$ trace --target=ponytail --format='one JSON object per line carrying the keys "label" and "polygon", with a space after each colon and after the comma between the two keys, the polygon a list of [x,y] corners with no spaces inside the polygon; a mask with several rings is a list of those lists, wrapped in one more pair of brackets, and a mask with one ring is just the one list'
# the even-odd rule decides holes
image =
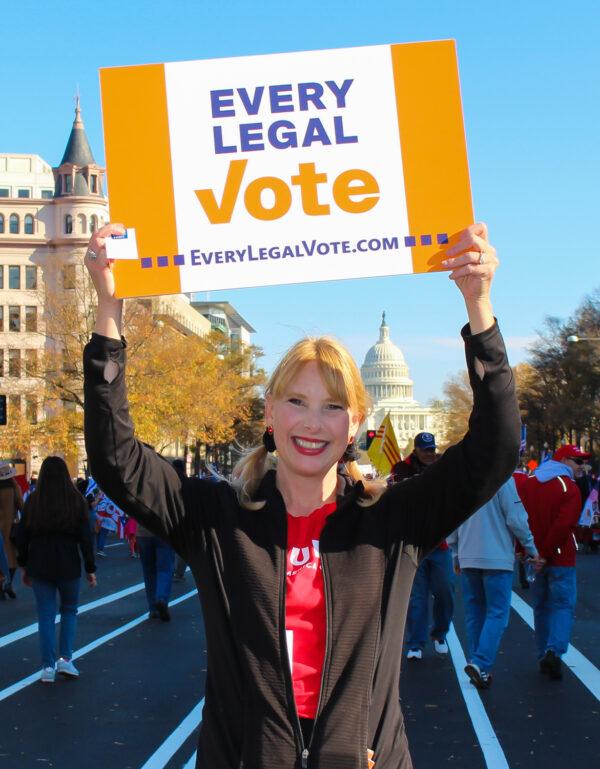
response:
{"label": "ponytail", "polygon": [[232,484],[236,492],[240,505],[246,509],[255,510],[261,509],[266,501],[253,501],[253,497],[267,471],[275,468],[276,464],[274,458],[262,444],[244,454],[234,467],[232,475]]}

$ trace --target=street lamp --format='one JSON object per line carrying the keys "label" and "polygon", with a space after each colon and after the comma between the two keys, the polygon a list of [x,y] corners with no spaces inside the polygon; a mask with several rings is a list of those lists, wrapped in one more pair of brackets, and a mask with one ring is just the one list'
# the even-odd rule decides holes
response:
{"label": "street lamp", "polygon": [[567,343],[577,343],[581,341],[600,341],[600,337],[587,337],[585,336],[581,337],[577,335],[571,335],[567,337]]}

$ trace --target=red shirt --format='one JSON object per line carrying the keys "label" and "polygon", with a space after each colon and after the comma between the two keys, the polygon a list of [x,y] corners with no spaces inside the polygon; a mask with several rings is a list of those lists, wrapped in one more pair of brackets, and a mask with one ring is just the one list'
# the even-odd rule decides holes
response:
{"label": "red shirt", "polygon": [[326,643],[326,617],[324,585],[319,553],[319,539],[327,518],[336,508],[335,501],[315,510],[308,516],[297,517],[287,514],[288,525],[286,585],[286,634],[296,705],[299,717],[314,719],[317,711]]}

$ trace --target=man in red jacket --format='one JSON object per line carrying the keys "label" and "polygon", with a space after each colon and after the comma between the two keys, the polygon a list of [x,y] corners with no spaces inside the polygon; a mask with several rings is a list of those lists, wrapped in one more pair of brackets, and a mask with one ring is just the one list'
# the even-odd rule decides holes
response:
{"label": "man in red jacket", "polygon": [[580,516],[582,504],[580,492],[574,479],[583,472],[583,462],[591,456],[573,445],[564,445],[554,452],[553,458],[539,466],[533,475],[520,485],[519,492],[528,514],[530,527],[541,558],[546,561],[546,566],[533,583],[533,596],[535,637],[541,673],[547,673],[552,680],[562,679],[562,667],[561,658],[567,651],[573,622],[576,599],[576,575],[575,568],[576,546],[574,531]]}

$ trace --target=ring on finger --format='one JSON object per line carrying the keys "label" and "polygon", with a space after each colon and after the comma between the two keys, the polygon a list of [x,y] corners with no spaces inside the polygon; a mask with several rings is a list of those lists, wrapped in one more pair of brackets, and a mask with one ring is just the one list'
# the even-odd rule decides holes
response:
{"label": "ring on finger", "polygon": [[98,254],[88,247],[86,254],[87,257],[92,260],[96,260],[98,258]]}
{"label": "ring on finger", "polygon": [[485,252],[483,251],[481,251],[479,257],[478,264],[481,265],[485,263]]}

